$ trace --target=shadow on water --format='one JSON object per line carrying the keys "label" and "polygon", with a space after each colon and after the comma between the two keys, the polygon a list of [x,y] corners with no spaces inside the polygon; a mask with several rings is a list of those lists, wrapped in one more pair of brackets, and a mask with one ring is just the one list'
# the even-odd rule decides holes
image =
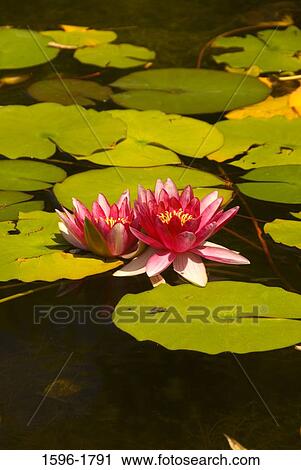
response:
{"label": "shadow on water", "polygon": [[[247,354],[238,357],[242,368],[231,353],[214,356],[186,351],[169,351],[151,342],[140,343],[111,324],[96,324],[88,320],[85,324],[56,325],[45,319],[39,325],[33,322],[34,305],[115,305],[126,292],[139,292],[151,287],[144,276],[129,280],[112,279],[108,274],[84,280],[63,295],[57,287],[1,305],[0,330],[0,447],[5,448],[84,448],[205,449],[228,448],[223,433],[233,436],[249,449],[300,449],[300,353],[292,348],[271,352]],[[28,25],[34,29],[53,28],[59,23],[82,24],[97,28],[112,28],[117,30],[121,40],[146,46],[158,52],[157,67],[194,66],[199,47],[216,34],[248,23],[272,19],[295,7],[297,2],[268,2],[253,0],[203,1],[115,0],[109,1],[53,0],[45,7],[43,2],[34,0],[30,2],[3,2],[0,7],[2,22],[20,27]],[[224,274],[209,265],[210,279],[257,280],[265,284],[282,286],[282,281],[269,266],[262,251],[253,249],[229,234],[222,234],[223,241],[252,259],[252,266],[242,268],[239,276],[228,266]],[[270,250],[279,270],[291,285],[291,290],[298,290],[300,273],[294,250],[281,250],[271,243]],[[288,207],[249,201],[257,217],[267,221],[288,213]],[[32,104],[23,87],[8,91],[1,90],[0,104]],[[258,244],[254,230],[248,219],[239,217],[229,225]],[[57,62],[58,69],[75,73],[96,70],[70,61],[67,54]],[[105,71],[102,78],[104,83],[109,83],[117,72]],[[218,171],[211,162],[202,161],[202,168]],[[42,76],[50,72],[45,65],[36,72]],[[171,272],[169,281],[179,282]],[[56,386],[48,388],[57,376]],[[243,209],[240,215],[248,215]],[[260,396],[254,390],[255,384]]]}

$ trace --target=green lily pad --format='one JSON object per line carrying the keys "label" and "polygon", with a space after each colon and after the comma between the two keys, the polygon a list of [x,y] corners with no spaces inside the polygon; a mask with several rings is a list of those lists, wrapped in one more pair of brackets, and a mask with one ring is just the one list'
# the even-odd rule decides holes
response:
{"label": "green lily pad", "polygon": [[[2,254],[0,273],[0,281],[6,281],[16,279],[27,282],[40,280],[45,281],[52,281],[63,278],[72,279],[80,279],[84,277],[102,273],[120,266],[122,262],[117,260],[105,261],[84,253],[73,254],[66,251],[71,247],[66,245],[59,232],[58,225],[58,216],[54,213],[50,213],[39,211],[24,213],[20,214],[19,220],[16,225],[5,222],[0,222],[0,247]],[[10,234],[16,228],[20,232],[17,234]]]}
{"label": "green lily pad", "polygon": [[253,66],[257,67],[262,72],[275,72],[296,71],[301,69],[301,61],[299,55],[301,48],[301,30],[293,25],[284,30],[271,29],[258,32],[256,35],[236,36],[219,38],[213,43],[212,47],[233,48],[237,48],[237,51],[227,51],[219,55],[213,56],[217,63],[226,63],[235,68],[243,68],[247,69]]}
{"label": "green lily pad", "polygon": [[223,142],[223,136],[215,127],[201,121],[176,115],[166,115],[159,111],[151,111],[141,112],[133,110],[120,110],[98,112],[92,109],[86,110],[79,106],[64,106],[53,103],[44,103],[30,106],[6,106],[0,109],[0,116],[2,124],[0,128],[0,153],[10,158],[16,158],[24,156],[46,159],[54,153],[57,147],[62,150],[71,154],[77,158],[84,158],[96,163],[104,165],[137,166],[141,167],[181,163],[178,154],[194,157],[202,157],[219,148]]}
{"label": "green lily pad", "polygon": [[149,70],[132,73],[117,80],[111,85],[127,91],[113,95],[112,99],[121,106],[143,110],[156,109],[169,113],[190,114],[212,113],[229,110],[261,101],[269,95],[270,90],[256,78],[214,70],[200,69],[171,68],[167,69]]}
{"label": "green lily pad", "polygon": [[64,79],[63,80],[53,79],[42,80],[34,83],[27,88],[27,92],[35,99],[42,102],[50,102],[59,103],[63,105],[73,105],[75,101],[78,105],[86,106],[94,106],[97,102],[109,100],[111,94],[111,90],[108,86],[103,86],[98,83],[91,81],[75,79]]}
{"label": "green lily pad", "polygon": [[117,34],[113,31],[106,31],[91,29],[87,27],[73,26],[66,25],[62,25],[63,30],[50,30],[42,32],[42,34],[47,36],[55,42],[59,46],[69,46],[72,48],[90,47],[94,47],[98,45],[105,44],[111,42],[117,38]]}
{"label": "green lily pad", "polygon": [[3,190],[32,191],[44,189],[51,187],[53,183],[61,181],[66,177],[66,172],[62,169],[53,165],[40,162],[25,160],[12,161],[8,160],[0,160],[0,189]]}
{"label": "green lily pad", "polygon": [[16,69],[35,66],[45,63],[54,59],[60,51],[47,46],[50,38],[30,30],[17,29],[4,27],[0,29],[0,48],[1,52],[0,57],[0,69]]}
{"label": "green lily pad", "polygon": [[[271,222],[264,225],[264,229],[265,233],[269,234],[275,242],[294,247],[301,249],[301,231],[300,220],[292,220],[276,219]],[[291,214],[297,216],[297,218],[301,218],[301,213],[297,214]]]}
{"label": "green lily pad", "polygon": [[[142,167],[181,163],[177,154],[198,158],[206,155],[219,147],[223,144],[223,135],[214,127],[205,122],[177,115],[168,115],[158,111],[114,110],[108,112],[112,117],[122,120],[127,126],[126,138],[119,143],[111,150],[104,152],[97,152],[84,158],[97,164],[106,165]],[[78,138],[83,138],[79,134]]]}
{"label": "green lily pad", "polygon": [[301,318],[301,297],[297,294],[291,293],[276,287],[268,287],[258,284],[224,281],[226,282],[210,282],[205,289],[190,285],[182,285],[175,287],[167,285],[162,285],[152,290],[138,294],[128,294],[122,298],[116,307],[113,318],[115,325],[122,330],[128,333],[139,341],[149,340],[158,343],[168,349],[175,350],[190,350],[203,352],[209,354],[216,354],[228,351],[236,353],[244,353],[277,349],[293,345],[301,341],[301,322],[292,319]]}
{"label": "green lily pad", "polygon": [[[154,189],[155,183],[158,177],[165,181],[169,177],[173,179],[179,189],[183,189],[186,185],[190,184],[193,188],[197,188],[196,192],[201,188],[208,187],[206,193],[223,184],[223,180],[212,174],[197,170],[182,167],[168,166],[162,166],[155,169],[151,168],[144,168],[143,170],[135,168],[109,168],[98,170],[92,170],[71,176],[61,183],[56,184],[54,188],[55,195],[61,204],[66,207],[72,208],[71,198],[76,197],[89,207],[96,198],[99,192],[104,193],[112,203],[117,200],[126,187],[130,190],[131,194],[132,200],[136,197],[138,184],[142,184],[145,188]],[[222,187],[226,201],[232,198],[232,192]]]}
{"label": "green lily pad", "polygon": [[105,45],[94,47],[78,49],[73,56],[82,63],[94,65],[101,67],[127,68],[141,66],[155,59],[155,53],[147,48],[128,44],[105,44]]}
{"label": "green lily pad", "polygon": [[0,221],[14,220],[18,218],[19,212],[28,212],[38,210],[42,210],[44,207],[44,201],[29,201],[34,197],[31,195],[26,193],[14,191],[0,191]]}
{"label": "green lily pad", "polygon": [[57,146],[67,152],[88,155],[95,150],[109,148],[125,136],[125,125],[119,120],[115,119],[108,113],[99,113],[91,109],[87,110],[78,106],[64,106],[53,103],[42,103],[29,106],[7,106],[0,108],[1,125],[0,130],[0,153],[10,158],[18,158],[24,156],[45,159],[54,154]]}
{"label": "green lily pad", "polygon": [[257,199],[273,202],[292,204],[301,204],[301,165],[286,165],[282,166],[266,167],[256,169],[249,172],[243,176],[244,179],[250,181],[241,183],[237,185],[240,191],[247,196]]}
{"label": "green lily pad", "polygon": [[224,145],[207,157],[217,161],[225,161],[243,153],[243,157],[230,163],[244,169],[258,168],[267,166],[301,164],[301,118],[290,120],[282,116],[276,116],[269,119],[260,119],[251,117],[238,120],[228,120],[222,121],[216,124],[217,129],[224,135]]}

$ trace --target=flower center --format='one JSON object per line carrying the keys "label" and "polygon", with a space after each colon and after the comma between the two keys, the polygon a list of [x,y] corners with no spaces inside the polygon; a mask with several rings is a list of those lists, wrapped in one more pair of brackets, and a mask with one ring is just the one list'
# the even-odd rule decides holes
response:
{"label": "flower center", "polygon": [[171,211],[165,211],[159,214],[158,215],[159,219],[164,223],[169,224],[173,217],[177,217],[180,221],[182,226],[183,225],[188,221],[193,219],[192,215],[188,213],[185,213],[181,207],[180,209]]}
{"label": "flower center", "polygon": [[122,222],[120,223],[125,224],[129,223],[128,218],[124,217],[119,217],[116,219],[112,217],[107,217],[104,219],[107,225],[111,228],[118,222]]}

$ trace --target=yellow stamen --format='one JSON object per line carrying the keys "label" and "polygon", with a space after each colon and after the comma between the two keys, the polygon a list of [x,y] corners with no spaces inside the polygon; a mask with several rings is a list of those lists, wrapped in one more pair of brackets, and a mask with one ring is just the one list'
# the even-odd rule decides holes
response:
{"label": "yellow stamen", "polygon": [[123,217],[119,217],[116,219],[112,217],[107,217],[104,219],[108,226],[109,225],[111,229],[117,222],[120,222],[124,224],[128,223],[128,219]]}
{"label": "yellow stamen", "polygon": [[183,225],[188,221],[193,219],[192,215],[188,213],[185,213],[181,207],[180,209],[171,211],[165,211],[159,214],[158,215],[159,219],[164,223],[169,224],[173,217],[177,217],[180,221],[182,226]]}

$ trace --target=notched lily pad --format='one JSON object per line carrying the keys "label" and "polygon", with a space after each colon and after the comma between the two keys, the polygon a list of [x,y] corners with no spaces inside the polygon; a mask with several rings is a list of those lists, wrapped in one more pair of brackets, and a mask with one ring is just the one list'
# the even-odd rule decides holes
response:
{"label": "notched lily pad", "polygon": [[213,47],[231,49],[235,47],[236,51],[226,51],[221,54],[213,56],[217,63],[226,63],[235,68],[249,69],[251,67],[257,67],[260,72],[273,72],[298,71],[301,67],[300,53],[301,49],[301,30],[295,26],[291,26],[284,30],[271,29],[258,32],[256,35],[236,36],[219,38],[213,43]]}
{"label": "notched lily pad", "polygon": [[78,158],[84,158],[99,164],[113,166],[136,166],[142,167],[181,163],[178,154],[197,158],[202,157],[219,148],[223,142],[223,136],[215,127],[205,122],[177,115],[167,115],[159,111],[149,111],[143,112],[132,110],[118,110],[98,112],[92,109],[87,110],[78,106],[64,106],[53,103],[45,103],[29,106],[6,106],[0,109],[0,116],[2,123],[0,130],[0,153],[10,158],[18,158],[24,156],[45,159],[51,156],[57,149],[67,152]]}
{"label": "notched lily pad", "polygon": [[63,48],[67,48],[75,49],[83,47],[93,47],[111,42],[117,38],[117,34],[113,31],[106,31],[91,29],[89,27],[81,26],[65,25],[61,25],[62,30],[52,30],[44,31],[40,33],[51,38],[52,38],[51,43],[53,47]]}
{"label": "notched lily pad", "polygon": [[230,162],[233,165],[245,169],[264,167],[269,166],[301,164],[301,118],[290,120],[283,116],[276,116],[269,119],[249,118],[222,121],[216,124],[217,129],[224,135],[224,145],[208,156],[209,159],[220,161],[228,160],[238,155],[242,155],[241,159]]}
{"label": "notched lily pad", "polygon": [[142,110],[157,109],[168,113],[191,114],[212,113],[229,110],[261,101],[268,96],[270,92],[269,88],[255,78],[213,70],[203,69],[170,68],[166,69],[150,70],[132,73],[117,80],[111,85],[125,91],[115,94],[111,97],[117,104],[129,108],[134,108]]}
{"label": "notched lily pad", "polygon": [[[264,225],[264,229],[265,233],[269,234],[275,242],[294,247],[301,249],[301,225],[300,220],[294,220],[276,219],[271,222]],[[301,217],[301,213],[297,214],[291,214],[300,219]]]}
{"label": "notched lily pad", "polygon": [[126,138],[122,140],[111,150],[104,152],[97,152],[84,158],[97,164],[106,165],[142,167],[170,164],[176,164],[181,162],[177,154],[197,158],[204,156],[221,146],[223,142],[223,135],[214,127],[205,122],[177,115],[168,115],[158,111],[114,110],[107,113],[113,117],[122,120],[126,126]]}
{"label": "notched lily pad", "polygon": [[34,197],[31,195],[23,192],[13,191],[0,191],[0,221],[14,220],[18,218],[19,212],[28,212],[38,210],[42,210],[44,207],[44,201],[29,201]]}
{"label": "notched lily pad", "polygon": [[[301,297],[297,294],[288,292],[276,287],[268,287],[258,284],[224,281],[222,282],[210,282],[204,289],[190,285],[182,285],[175,287],[167,285],[162,285],[152,290],[138,294],[128,294],[122,298],[116,307],[113,318],[115,325],[122,330],[128,333],[139,341],[152,341],[172,350],[190,350],[213,354],[229,351],[236,353],[245,353],[283,348],[301,342],[301,322],[295,320],[301,318]],[[223,306],[228,306],[220,308],[221,298]]]}
{"label": "notched lily pad", "polygon": [[143,47],[130,44],[107,44],[92,48],[88,48],[78,49],[73,56],[82,63],[94,65],[101,67],[127,68],[141,66],[155,59],[155,52]]}
{"label": "notched lily pad", "polygon": [[[52,281],[63,278],[72,279],[80,279],[84,277],[102,273],[122,265],[122,261],[116,260],[104,261],[86,253],[74,254],[68,252],[70,246],[66,244],[60,234],[58,227],[58,218],[56,214],[39,211],[20,214],[17,225],[0,222],[0,247],[2,254],[0,273],[0,281],[7,281],[12,279],[16,279],[27,282],[39,280],[46,281]],[[20,232],[17,234],[11,234],[11,229],[16,229]]]}
{"label": "notched lily pad", "polygon": [[83,106],[95,106],[97,102],[105,101],[109,99],[111,95],[111,91],[110,87],[100,85],[99,83],[92,81],[65,78],[61,80],[57,79],[48,79],[39,81],[34,83],[27,88],[27,91],[35,100],[43,102],[50,102],[59,103],[63,105],[72,105],[76,103]]}
{"label": "notched lily pad", "polygon": [[242,178],[249,181],[236,185],[243,194],[256,199],[274,202],[290,204],[301,204],[301,165],[286,165],[282,166],[277,166],[263,167],[250,171]]}
{"label": "notched lily pad", "polygon": [[142,172],[140,168],[117,168],[113,167],[99,170],[92,170],[80,173],[69,177],[62,183],[55,185],[54,190],[56,196],[62,205],[69,208],[72,207],[71,198],[75,197],[79,199],[88,206],[90,207],[99,192],[104,193],[112,203],[116,201],[125,188],[130,189],[132,200],[136,199],[138,183],[142,185],[146,188],[154,189],[157,178],[165,180],[169,177],[173,179],[179,188],[181,189],[190,184],[196,191],[197,195],[206,195],[197,192],[200,191],[208,193],[215,188],[221,186],[222,193],[225,197],[225,201],[231,200],[232,192],[223,188],[224,182],[216,176],[209,173],[193,169],[166,165],[155,168],[144,168]]}
{"label": "notched lily pad", "polygon": [[110,31],[101,31],[78,26],[61,25],[63,30],[56,30],[46,31],[43,33],[54,38],[48,45],[61,49],[76,49],[74,56],[77,60],[83,63],[94,65],[101,67],[107,67],[126,68],[144,65],[155,58],[155,53],[147,48],[137,46],[130,44],[109,44],[117,38],[116,32]]}
{"label": "notched lily pad", "polygon": [[6,27],[2,27],[0,30],[0,69],[17,69],[30,67],[46,63],[54,59],[60,51],[47,46],[50,38],[29,29],[17,29]]}
{"label": "notched lily pad", "polygon": [[12,161],[8,160],[0,160],[0,189],[3,190],[32,191],[46,189],[52,186],[52,184],[63,180],[66,176],[66,172],[62,169],[56,166],[40,162],[25,160]]}
{"label": "notched lily pad", "polygon": [[58,147],[67,152],[77,154],[88,155],[96,150],[110,148],[119,140],[125,137],[125,126],[120,120],[114,119],[107,113],[99,113],[93,109],[87,110],[78,106],[64,106],[53,103],[43,103],[30,106],[7,106],[0,108],[0,118],[2,124],[0,128],[0,153],[10,158],[18,158],[24,156],[45,159],[53,155]]}

